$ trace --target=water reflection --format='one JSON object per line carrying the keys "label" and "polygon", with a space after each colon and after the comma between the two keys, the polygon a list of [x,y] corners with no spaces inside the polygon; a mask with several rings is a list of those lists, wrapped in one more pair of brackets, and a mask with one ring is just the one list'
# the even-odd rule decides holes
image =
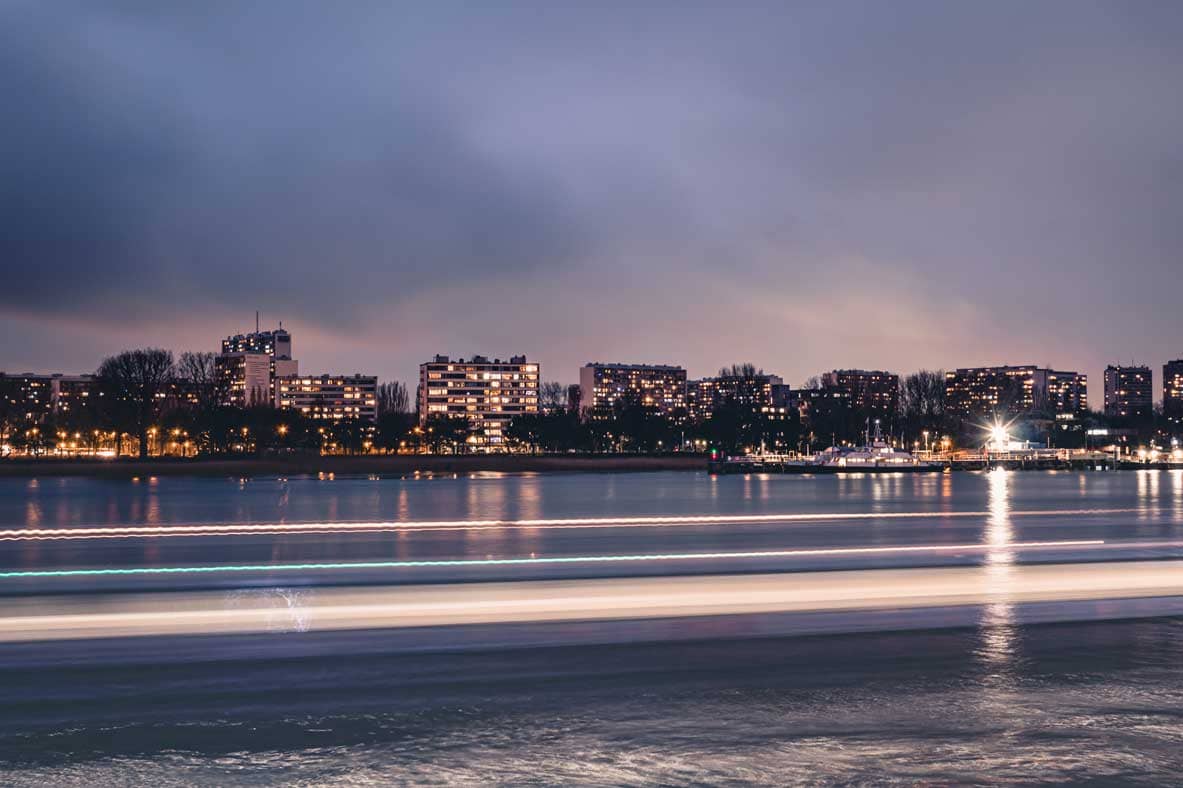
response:
{"label": "water reflection", "polygon": [[912,495],[917,498],[926,499],[938,496],[939,477],[934,474],[911,474],[912,486]]}
{"label": "water reflection", "polygon": [[1172,498],[1171,515],[1173,524],[1183,522],[1183,469],[1173,469],[1168,472],[1171,483]]}
{"label": "water reflection", "polygon": [[399,487],[396,511],[398,520],[405,521],[410,519],[409,495],[406,484]]}
{"label": "water reflection", "polygon": [[287,522],[287,514],[290,502],[290,490],[289,485],[286,479],[280,479],[280,493],[276,505],[276,509],[278,514],[277,518],[279,522]]}
{"label": "water reflection", "polygon": [[1006,566],[1014,563],[1014,553],[1010,545],[1013,540],[1013,527],[1010,515],[1009,488],[1012,472],[1001,469],[997,469],[988,473],[988,486],[987,495],[989,515],[987,519],[986,537],[991,549],[987,552],[987,565]]}
{"label": "water reflection", "polygon": [[161,519],[160,498],[157,490],[154,486],[149,488],[147,495],[147,501],[145,506],[143,522],[147,525],[160,525]]}
{"label": "water reflection", "polygon": [[1159,496],[1160,471],[1156,470],[1140,470],[1135,472],[1137,477],[1138,521],[1143,522],[1151,520],[1155,517]]}
{"label": "water reflection", "polygon": [[[980,543],[990,548],[965,559],[982,561],[981,588],[989,581],[1002,589],[983,625],[1008,622],[1005,587],[1018,542],[1028,539],[1070,539],[1088,533],[1110,541],[1175,534],[1183,517],[1183,469],[1172,472],[1087,474],[973,473],[923,476],[851,474],[831,476],[713,476],[703,473],[506,475],[456,478],[452,475],[375,481],[364,478],[219,479],[143,478],[140,483],[80,479],[0,480],[0,524],[13,528],[141,525],[465,520],[720,514],[872,514],[872,518],[812,524],[787,523],[711,528],[685,527],[608,530],[425,532],[388,536],[356,534],[161,540],[161,561],[177,564],[267,562],[275,545],[284,546],[276,555],[299,561],[370,558],[387,556],[445,558],[543,554],[577,555],[704,551],[709,547],[754,549]],[[40,566],[56,568],[136,565],[144,559],[140,542],[74,540],[40,545]],[[1094,517],[1020,518],[1013,513],[1075,504],[1086,475],[1088,495],[1079,508],[1134,509],[1153,499],[1162,510],[1153,534],[1130,532],[1135,512]],[[879,520],[884,512],[933,513],[933,518]],[[945,511],[986,512],[972,517],[942,517]],[[7,563],[18,563],[21,555],[12,547]]]}
{"label": "water reflection", "polygon": [[478,479],[470,479],[460,482],[465,485],[466,501],[466,519],[474,520],[495,519],[506,519],[506,484],[495,481],[485,481]]}
{"label": "water reflection", "polygon": [[535,474],[521,478],[517,486],[518,519],[529,520],[542,519],[542,485],[540,480]]}
{"label": "water reflection", "polygon": [[26,503],[24,523],[27,528],[39,528],[42,524],[42,512],[39,500],[31,497]]}
{"label": "water reflection", "polygon": [[[1012,688],[1017,657],[1016,630],[1013,605],[1010,593],[1015,555],[1012,545],[1014,536],[1010,502],[1010,488],[1013,472],[997,469],[988,473],[988,514],[985,537],[989,548],[986,554],[984,576],[990,602],[983,611],[980,623],[980,643],[977,654],[988,674],[990,686],[1000,689]],[[983,702],[1002,701],[985,697]]]}
{"label": "water reflection", "polygon": [[[36,495],[37,487],[36,480],[31,480],[27,488],[28,492],[28,498],[25,508],[24,524],[28,528],[42,528],[43,520],[41,507],[39,499]],[[23,543],[22,558],[25,566],[35,566],[39,560],[41,553],[39,542],[31,541]]]}
{"label": "water reflection", "polygon": [[906,477],[902,474],[881,474],[869,476],[870,494],[873,511],[886,511],[890,509],[892,504],[898,502],[901,496]]}

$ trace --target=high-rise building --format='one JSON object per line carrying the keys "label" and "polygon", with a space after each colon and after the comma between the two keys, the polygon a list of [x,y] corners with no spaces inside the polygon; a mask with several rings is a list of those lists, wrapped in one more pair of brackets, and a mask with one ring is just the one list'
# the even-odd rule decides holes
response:
{"label": "high-rise building", "polygon": [[716,408],[726,402],[735,402],[769,418],[784,419],[788,411],[788,388],[779,376],[760,373],[749,375],[726,375],[687,381],[686,388],[686,409],[689,420],[693,422],[701,422],[709,419]]}
{"label": "high-rise building", "polygon": [[95,391],[95,377],[91,375],[39,374],[34,373],[10,374],[0,372],[0,398],[6,401],[7,410],[27,420],[39,420],[51,414],[66,414],[75,413],[89,403],[92,397],[97,395]]}
{"label": "high-rise building", "polygon": [[797,389],[792,391],[788,401],[789,407],[797,410],[802,424],[805,428],[814,429],[819,424],[825,423],[837,417],[849,414],[852,408],[850,393],[839,388]]}
{"label": "high-rise building", "polygon": [[31,373],[12,374],[0,373],[0,396],[4,401],[4,411],[27,420],[41,419],[53,411],[55,395],[54,376],[50,375]]}
{"label": "high-rise building", "polygon": [[232,335],[221,341],[221,353],[260,353],[280,359],[292,359],[292,342],[290,333],[283,329],[281,324],[279,329],[262,331],[257,330],[251,333]]}
{"label": "high-rise building", "polygon": [[715,378],[704,378],[696,380],[688,380],[686,386],[686,406],[688,419],[692,422],[701,422],[710,418],[714,409],[716,400]]}
{"label": "high-rise building", "polygon": [[1140,419],[1149,419],[1153,413],[1153,395],[1152,372],[1148,366],[1131,366],[1109,365],[1104,372],[1104,411],[1107,416],[1119,418]]}
{"label": "high-rise building", "polygon": [[580,368],[581,408],[588,418],[606,418],[611,416],[616,403],[626,397],[635,397],[642,405],[653,408],[658,414],[678,418],[686,412],[687,371],[680,366],[592,362]]}
{"label": "high-rise building", "polygon": [[97,400],[98,394],[96,387],[94,375],[86,374],[82,375],[54,375],[54,411],[61,414],[74,414],[83,411]]}
{"label": "high-rise building", "polygon": [[825,373],[821,376],[823,388],[839,391],[848,395],[850,407],[857,411],[873,415],[885,416],[896,413],[899,400],[899,376],[893,373],[877,370],[845,369]]}
{"label": "high-rise building", "polygon": [[961,418],[987,417],[993,415],[1010,417],[1040,413],[1053,415],[1086,413],[1088,408],[1087,389],[1087,376],[1073,371],[1059,371],[1029,365],[971,368],[960,368],[946,373],[946,413]]}
{"label": "high-rise building", "polygon": [[268,354],[245,352],[228,352],[215,356],[215,368],[226,398],[226,404],[239,407],[247,407],[274,403],[272,368],[272,359]]}
{"label": "high-rise building", "polygon": [[1036,377],[1042,381],[1042,389],[1037,391],[1037,406],[1051,414],[1064,416],[1068,415],[1081,416],[1088,413],[1087,375],[1071,371],[1044,370],[1042,375]]}
{"label": "high-rise building", "polygon": [[514,356],[505,361],[475,355],[467,361],[462,358],[454,360],[438,354],[432,361],[421,364],[418,391],[418,407],[420,423],[425,424],[430,417],[443,416],[468,419],[470,427],[469,443],[476,448],[499,450],[505,447],[505,429],[515,416],[538,413],[540,369],[538,363],[528,362],[525,356]]}
{"label": "high-rise building", "polygon": [[307,376],[284,376],[276,379],[277,407],[298,411],[310,419],[338,421],[353,419],[374,423],[377,419],[377,377],[356,374],[351,376],[333,375]]}
{"label": "high-rise building", "polygon": [[1163,395],[1162,400],[1163,414],[1168,430],[1176,434],[1183,433],[1183,359],[1166,362],[1163,367]]}
{"label": "high-rise building", "polygon": [[[273,404],[278,404],[278,392],[275,384],[277,379],[298,375],[298,362],[292,358],[292,340],[290,332],[282,328],[282,322],[278,329],[262,331],[257,329],[253,333],[230,335],[221,341],[221,355],[228,358],[243,355],[261,355],[268,358],[268,397]],[[231,404],[245,405],[244,398],[236,396],[235,392],[241,390],[245,391],[245,381],[241,379],[232,380],[229,400]],[[239,362],[222,362],[224,368],[236,366]],[[251,400],[249,404],[261,404],[262,401]]]}

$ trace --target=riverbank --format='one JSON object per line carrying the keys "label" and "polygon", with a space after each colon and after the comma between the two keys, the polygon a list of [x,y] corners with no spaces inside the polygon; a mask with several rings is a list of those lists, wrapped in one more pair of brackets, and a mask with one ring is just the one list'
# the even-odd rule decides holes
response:
{"label": "riverbank", "polygon": [[204,459],[153,458],[146,460],[129,459],[113,460],[71,459],[0,460],[0,477],[31,477],[82,476],[102,478],[125,478],[161,476],[255,477],[328,474],[356,474],[405,475],[417,473],[528,472],[605,472],[706,470],[706,459],[699,456],[557,455],[412,455],[325,456],[298,455],[282,458]]}

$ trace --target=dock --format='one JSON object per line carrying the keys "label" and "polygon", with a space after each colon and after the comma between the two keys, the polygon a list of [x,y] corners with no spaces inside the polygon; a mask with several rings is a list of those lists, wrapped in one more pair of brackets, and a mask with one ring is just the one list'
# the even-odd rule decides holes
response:
{"label": "dock", "polygon": [[1153,462],[1139,459],[1117,457],[1110,452],[1076,449],[1027,449],[1007,451],[918,452],[916,457],[936,466],[865,469],[829,468],[804,464],[813,456],[796,453],[770,453],[737,455],[709,461],[709,471],[716,474],[753,473],[830,474],[839,473],[916,473],[952,471],[979,471],[1000,468],[1011,470],[1063,470],[1086,471],[1135,470],[1183,470],[1183,460],[1171,458]]}

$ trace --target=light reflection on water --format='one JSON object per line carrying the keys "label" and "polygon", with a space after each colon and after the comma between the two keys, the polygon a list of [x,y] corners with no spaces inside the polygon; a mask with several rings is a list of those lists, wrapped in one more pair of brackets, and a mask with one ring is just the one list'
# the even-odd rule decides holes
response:
{"label": "light reflection on water", "polygon": [[[700,473],[640,473],[537,476],[392,478],[378,480],[339,478],[331,483],[305,479],[262,479],[230,484],[222,480],[163,478],[149,490],[127,482],[67,479],[47,491],[30,484],[17,488],[8,480],[0,480],[0,524],[15,525],[33,519],[45,525],[142,523],[148,493],[159,503],[153,514],[163,522],[236,522],[404,519],[513,519],[515,508],[529,502],[544,518],[624,514],[718,514],[747,512],[870,511],[930,508],[935,501],[950,502],[958,509],[984,509],[989,495],[987,474],[880,475],[846,474],[829,477],[804,477],[765,475],[721,477]],[[1157,471],[1146,474],[1103,474],[1095,494],[1086,474],[1021,474],[1012,483],[1016,505],[1023,509],[1071,506],[1121,506],[1154,501],[1158,490]]]}
{"label": "light reflection on water", "polygon": [[1156,516],[1156,510],[1159,503],[1159,485],[1162,472],[1157,470],[1139,470],[1134,472],[1137,477],[1137,486],[1139,506],[1138,521],[1145,522],[1154,520]]}
{"label": "light reflection on water", "polygon": [[1168,472],[1171,481],[1172,499],[1171,514],[1174,522],[1183,522],[1183,469],[1173,469]]}
{"label": "light reflection on water", "polygon": [[519,519],[528,520],[542,519],[542,504],[541,481],[536,475],[523,480],[517,492],[517,504],[519,512]]}
{"label": "light reflection on water", "polygon": [[[1013,604],[1009,590],[1011,585],[1015,556],[1013,548],[1013,526],[1010,514],[1009,489],[1013,472],[1000,468],[989,472],[988,503],[989,516],[987,520],[986,535],[990,548],[986,555],[984,570],[989,596],[995,600],[984,608],[981,620],[981,644],[977,653],[982,660],[991,670],[993,681],[990,686],[999,690],[1011,689],[1013,683],[1015,662],[1018,658]],[[986,704],[1004,700],[988,693],[983,699]]]}

